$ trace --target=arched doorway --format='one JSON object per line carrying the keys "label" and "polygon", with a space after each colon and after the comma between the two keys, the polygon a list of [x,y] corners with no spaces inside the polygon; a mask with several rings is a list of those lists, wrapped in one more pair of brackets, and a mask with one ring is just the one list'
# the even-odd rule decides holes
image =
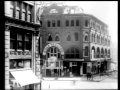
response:
{"label": "arched doorway", "polygon": [[[63,60],[62,59],[64,55],[64,53],[63,49],[59,44],[55,43],[51,43],[47,45],[46,45],[43,51],[43,54],[45,58],[44,59],[43,70],[44,68],[43,72],[44,70],[43,74],[45,74],[42,76],[52,77],[61,76],[61,73],[63,69]],[[51,61],[49,60],[54,58],[53,57],[57,59],[55,60],[51,60]]]}

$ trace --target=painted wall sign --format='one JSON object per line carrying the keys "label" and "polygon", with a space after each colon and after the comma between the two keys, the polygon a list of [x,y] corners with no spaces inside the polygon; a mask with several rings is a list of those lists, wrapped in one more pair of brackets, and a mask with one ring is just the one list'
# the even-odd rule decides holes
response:
{"label": "painted wall sign", "polygon": [[57,47],[60,51],[62,55],[64,55],[64,51],[62,47],[60,47],[62,46],[56,43],[51,43],[47,45],[46,46],[43,51],[43,55],[46,55],[46,51],[49,50],[47,49],[53,46]]}

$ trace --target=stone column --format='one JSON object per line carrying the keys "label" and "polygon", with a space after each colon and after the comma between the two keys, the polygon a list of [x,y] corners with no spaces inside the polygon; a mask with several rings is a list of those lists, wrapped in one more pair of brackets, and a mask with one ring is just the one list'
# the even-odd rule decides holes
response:
{"label": "stone column", "polygon": [[9,26],[6,26],[5,29],[5,89],[8,90],[10,89],[9,80],[9,56],[10,42],[10,35]]}
{"label": "stone column", "polygon": [[[40,66],[40,56],[38,48],[39,50],[39,41],[38,41],[40,36],[38,35],[39,36],[35,36],[35,66],[36,70],[35,68],[36,76],[40,79],[41,79]],[[39,89],[41,88],[40,84],[37,84],[36,87],[36,89],[40,90]]]}

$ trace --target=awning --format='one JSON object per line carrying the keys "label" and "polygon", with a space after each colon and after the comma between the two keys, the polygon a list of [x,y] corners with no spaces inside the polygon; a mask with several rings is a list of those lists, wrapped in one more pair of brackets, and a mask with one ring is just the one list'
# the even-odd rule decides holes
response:
{"label": "awning", "polygon": [[23,86],[31,84],[40,83],[40,81],[37,77],[36,75],[35,77],[35,75],[31,69],[27,69],[29,70],[23,70],[11,71],[11,73],[16,80],[20,85],[21,86]]}

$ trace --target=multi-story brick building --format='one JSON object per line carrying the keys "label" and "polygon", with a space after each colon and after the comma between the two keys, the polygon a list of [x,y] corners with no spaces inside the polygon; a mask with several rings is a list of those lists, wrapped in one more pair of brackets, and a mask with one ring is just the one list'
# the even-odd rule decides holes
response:
{"label": "multi-story brick building", "polygon": [[[39,78],[40,74],[40,58],[38,52],[38,41],[39,37],[38,34],[40,29],[40,25],[39,22],[36,21],[37,4],[37,2],[33,1],[6,1],[4,2],[5,6],[5,89],[7,89],[8,90],[14,88],[12,89],[22,88],[23,90],[32,89],[36,89],[38,86],[39,88],[40,80],[35,77],[38,76]],[[31,80],[32,77],[35,80]],[[36,74],[36,76],[34,75]]]}
{"label": "multi-story brick building", "polygon": [[[69,6],[59,6],[55,4],[53,4],[45,8],[41,16],[42,25],[41,29],[42,39],[42,46],[40,50],[41,55],[42,53],[42,58],[44,62],[43,69],[43,76],[55,76],[56,74],[60,76],[64,76],[68,74],[65,72],[70,72],[75,76],[79,76],[85,74],[86,74],[87,70],[88,67],[92,68],[91,71],[92,69],[94,73],[99,73],[99,67],[102,67],[102,70],[105,71],[109,69],[110,53],[110,37],[108,33],[108,26],[100,20],[95,17],[95,16],[89,14],[85,14],[81,11],[83,10],[78,8],[79,7]],[[55,66],[52,71],[50,66],[49,68],[49,62],[48,58],[52,57],[50,56],[54,56],[58,58],[59,59],[55,62],[53,61],[55,64]]]}

